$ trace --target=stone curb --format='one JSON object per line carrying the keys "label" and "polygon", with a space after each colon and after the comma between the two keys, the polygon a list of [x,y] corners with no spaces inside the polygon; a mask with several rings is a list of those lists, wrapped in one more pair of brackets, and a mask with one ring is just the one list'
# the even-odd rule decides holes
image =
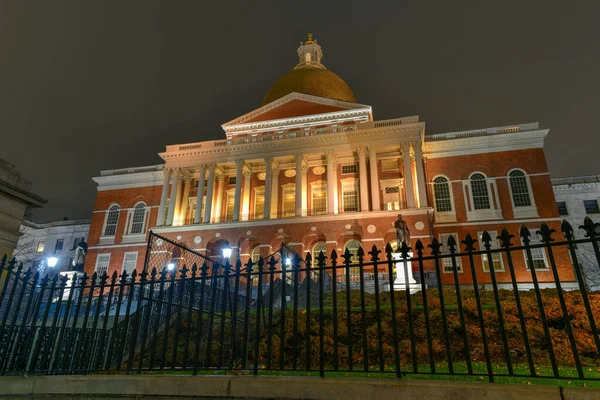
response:
{"label": "stone curb", "polygon": [[73,399],[94,397],[98,398],[133,399],[159,397],[163,399],[208,398],[263,398],[329,400],[343,399],[354,400],[370,398],[381,400],[389,400],[403,398],[416,398],[423,400],[463,399],[514,400],[542,399],[547,400],[588,400],[600,398],[600,389],[576,388],[565,388],[539,385],[497,384],[448,381],[329,378],[307,377],[245,376],[144,376],[97,375],[95,376],[58,376],[4,377],[0,379],[0,399],[20,396],[37,399],[45,398],[49,396],[68,396]]}

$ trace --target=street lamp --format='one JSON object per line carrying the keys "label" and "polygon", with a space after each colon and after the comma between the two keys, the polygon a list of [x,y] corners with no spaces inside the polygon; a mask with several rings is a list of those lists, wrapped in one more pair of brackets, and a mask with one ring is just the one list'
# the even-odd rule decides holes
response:
{"label": "street lamp", "polygon": [[229,243],[225,243],[227,244],[223,247],[222,252],[223,258],[228,259],[230,259],[232,255],[233,250],[229,245]]}
{"label": "street lamp", "polygon": [[290,265],[291,267],[291,259],[290,257],[286,257],[285,261],[285,265],[289,267]]}
{"label": "street lamp", "polygon": [[57,265],[58,259],[58,258],[53,256],[48,258],[47,259],[47,265],[52,268],[53,268]]}
{"label": "street lamp", "polygon": [[175,267],[175,263],[171,262],[170,261],[167,265],[167,269],[168,271],[172,271]]}

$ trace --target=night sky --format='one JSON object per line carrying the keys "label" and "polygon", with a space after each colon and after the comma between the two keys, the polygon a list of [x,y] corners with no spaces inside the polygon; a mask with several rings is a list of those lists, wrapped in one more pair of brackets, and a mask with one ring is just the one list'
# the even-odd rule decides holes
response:
{"label": "night sky", "polygon": [[545,148],[552,177],[599,174],[597,118],[600,111],[600,30],[597,20],[600,10],[599,1],[401,1],[212,1],[46,1],[0,0],[0,158],[15,164],[24,177],[34,182],[33,191],[49,199],[49,203],[33,215],[37,222],[66,218],[90,218],[96,191],[92,178],[102,170],[162,163],[157,154],[165,145],[225,138],[219,125],[260,106],[271,84],[297,63],[296,48],[311,30],[324,52],[323,63],[349,83],[360,103],[372,105],[376,120],[419,114],[429,134],[537,121],[550,131]]}

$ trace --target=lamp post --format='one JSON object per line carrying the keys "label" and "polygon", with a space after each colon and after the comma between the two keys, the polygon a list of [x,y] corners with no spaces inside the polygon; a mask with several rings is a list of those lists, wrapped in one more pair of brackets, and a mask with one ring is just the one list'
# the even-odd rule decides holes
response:
{"label": "lamp post", "polygon": [[171,270],[175,269],[175,263],[173,261],[169,261],[171,262],[167,263],[166,267],[168,271],[173,271]]}

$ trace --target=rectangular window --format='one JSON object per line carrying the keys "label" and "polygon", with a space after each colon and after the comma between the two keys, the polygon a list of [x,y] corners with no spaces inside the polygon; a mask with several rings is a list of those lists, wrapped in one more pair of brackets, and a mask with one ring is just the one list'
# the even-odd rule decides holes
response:
{"label": "rectangular window", "polygon": [[41,242],[39,242],[36,249],[36,252],[43,252],[45,247],[45,242],[43,241]]}
{"label": "rectangular window", "polygon": [[283,213],[283,217],[295,216],[295,188],[283,188],[283,205],[282,209]]}
{"label": "rectangular window", "polygon": [[342,174],[356,174],[357,172],[357,165],[355,164],[349,164],[347,165],[342,165]]}
{"label": "rectangular window", "polygon": [[600,213],[600,211],[597,200],[584,200],[583,202],[587,214],[595,214]]}
{"label": "rectangular window", "polygon": [[108,269],[111,256],[109,252],[108,254],[98,254],[95,268],[95,272],[97,273],[99,277],[108,272]]}
{"label": "rectangular window", "polygon": [[257,190],[255,193],[254,212],[254,219],[263,219],[264,217],[264,202],[265,198],[264,193],[264,189],[260,191]]}
{"label": "rectangular window", "polygon": [[[504,271],[503,260],[502,255],[497,252],[492,254],[493,267],[495,271]],[[500,242],[496,239],[498,235],[496,231],[487,231],[492,239],[491,244],[491,250],[500,249]],[[489,265],[488,258],[487,254],[481,254],[482,259],[483,269],[485,272],[489,272]],[[485,251],[484,241],[483,243],[482,236],[483,232],[478,232],[478,238],[479,244],[481,251]]]}
{"label": "rectangular window", "polygon": [[63,248],[64,243],[64,239],[57,239],[55,246],[54,252],[55,251],[61,251]]}
{"label": "rectangular window", "polygon": [[557,206],[559,214],[560,215],[568,215],[568,211],[567,209],[566,202],[562,201],[563,202],[557,202]]}
{"label": "rectangular window", "polygon": [[236,183],[237,177],[235,176],[229,176],[228,179],[228,184],[231,185],[235,185]]}
{"label": "rectangular window", "polygon": [[390,171],[397,170],[399,169],[398,162],[396,159],[390,159],[386,160],[382,160],[381,163],[381,170],[384,171]]}
{"label": "rectangular window", "polygon": [[[455,247],[455,254],[461,252],[458,245],[460,242],[456,233],[446,233],[444,234],[440,234],[439,238],[441,246],[441,255],[449,255],[450,253],[448,244],[448,240],[451,235],[457,244]],[[446,257],[442,259],[441,265],[444,273],[453,273],[452,257]],[[455,261],[456,267],[458,272],[462,272],[462,266],[460,257],[455,257]]]}
{"label": "rectangular window", "polygon": [[359,210],[357,181],[355,180],[348,182],[342,182],[342,190],[343,212],[355,212]]}
{"label": "rectangular window", "polygon": [[233,216],[235,204],[235,195],[234,191],[228,191],[227,194],[226,202],[225,217],[225,221],[231,221],[233,220]]}
{"label": "rectangular window", "polygon": [[124,255],[124,259],[122,267],[122,271],[127,273],[128,276],[130,276],[136,268],[137,260],[138,256],[138,252],[125,252]]}
{"label": "rectangular window", "polygon": [[[531,263],[536,270],[541,269],[549,269],[548,263],[546,257],[546,251],[542,246],[537,248],[530,248],[531,256]],[[537,234],[532,234],[530,237],[530,241],[529,245],[532,246],[543,244]],[[526,267],[529,271],[530,267],[527,256],[527,251],[523,250],[526,263]],[[535,229],[530,229],[530,232],[535,232]]]}
{"label": "rectangular window", "polygon": [[317,185],[312,185],[312,215],[319,215],[327,213],[327,196],[326,185],[321,184]]}

